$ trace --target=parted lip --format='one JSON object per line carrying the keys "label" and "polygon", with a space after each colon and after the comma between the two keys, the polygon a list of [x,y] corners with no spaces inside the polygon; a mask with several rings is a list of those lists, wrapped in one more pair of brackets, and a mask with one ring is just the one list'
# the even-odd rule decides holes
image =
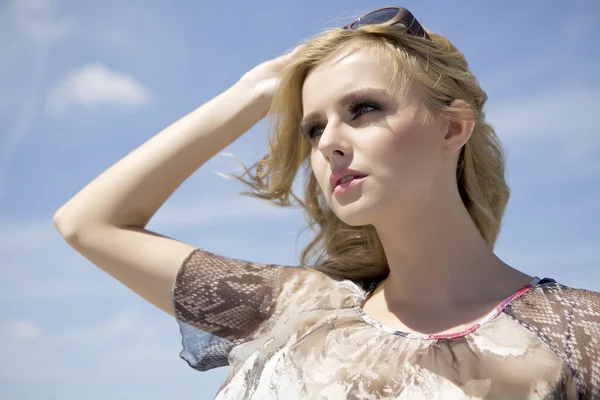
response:
{"label": "parted lip", "polygon": [[362,172],[346,168],[340,168],[333,171],[330,177],[330,185],[332,192],[338,184],[339,184],[340,180],[348,176],[354,176],[355,178],[364,177],[367,175]]}

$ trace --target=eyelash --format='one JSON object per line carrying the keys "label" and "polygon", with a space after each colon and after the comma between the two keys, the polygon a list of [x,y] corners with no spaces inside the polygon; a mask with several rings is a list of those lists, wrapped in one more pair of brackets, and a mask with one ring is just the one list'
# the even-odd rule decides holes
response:
{"label": "eyelash", "polygon": [[[358,114],[360,109],[364,107],[370,107],[375,109],[371,111],[379,110],[383,110],[383,106],[382,106],[376,101],[372,99],[364,97],[360,97],[351,101],[347,106],[348,112],[354,115]],[[309,120],[301,125],[300,130],[302,136],[308,140],[312,140],[316,137],[313,132],[315,128],[322,128],[322,127],[318,120]],[[369,112],[365,112],[352,119],[355,119]]]}

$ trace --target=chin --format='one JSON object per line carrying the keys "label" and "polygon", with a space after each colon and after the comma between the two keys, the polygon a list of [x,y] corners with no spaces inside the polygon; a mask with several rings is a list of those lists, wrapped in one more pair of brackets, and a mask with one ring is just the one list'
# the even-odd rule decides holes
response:
{"label": "chin", "polygon": [[373,224],[375,217],[375,210],[377,209],[376,205],[366,204],[361,198],[356,201],[344,204],[334,204],[331,208],[338,218],[347,225],[355,227]]}

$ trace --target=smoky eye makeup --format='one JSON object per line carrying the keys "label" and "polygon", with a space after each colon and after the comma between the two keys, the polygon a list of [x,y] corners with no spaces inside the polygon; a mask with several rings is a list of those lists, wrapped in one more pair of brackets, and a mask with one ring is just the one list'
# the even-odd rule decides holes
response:
{"label": "smoky eye makeup", "polygon": [[318,127],[322,127],[322,124],[317,117],[310,117],[300,124],[299,130],[300,136],[306,139],[311,140],[315,137],[314,130]]}
{"label": "smoky eye makeup", "polygon": [[381,102],[373,97],[366,95],[358,95],[348,101],[347,108],[348,112],[357,118],[366,113],[360,113],[360,111],[366,108],[371,108],[374,110],[379,110],[381,111],[385,109]]}
{"label": "smoky eye makeup", "polygon": [[[352,116],[352,120],[358,120],[363,115],[385,110],[386,108],[382,101],[377,98],[380,96],[375,96],[363,90],[358,92],[351,93],[343,98],[340,103],[344,106],[347,112]],[[299,128],[299,134],[304,138],[312,141],[319,135],[316,131],[324,129],[326,125],[318,115],[311,114],[302,122]],[[383,90],[377,90],[377,92],[381,92]]]}

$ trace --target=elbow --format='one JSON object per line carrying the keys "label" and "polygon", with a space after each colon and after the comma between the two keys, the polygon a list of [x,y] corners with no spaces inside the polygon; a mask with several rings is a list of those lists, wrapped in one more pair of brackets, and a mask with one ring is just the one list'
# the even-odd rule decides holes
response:
{"label": "elbow", "polygon": [[63,206],[53,215],[53,222],[56,229],[66,242],[73,247],[77,249],[89,244],[92,237],[97,238],[97,232],[105,232],[106,227],[113,227],[111,225],[98,222],[80,213],[74,212]]}
{"label": "elbow", "polygon": [[56,211],[53,217],[53,222],[55,227],[59,233],[68,243],[72,243],[76,241],[80,231],[81,231],[81,225],[76,222],[77,218],[65,210],[63,206],[60,209]]}

